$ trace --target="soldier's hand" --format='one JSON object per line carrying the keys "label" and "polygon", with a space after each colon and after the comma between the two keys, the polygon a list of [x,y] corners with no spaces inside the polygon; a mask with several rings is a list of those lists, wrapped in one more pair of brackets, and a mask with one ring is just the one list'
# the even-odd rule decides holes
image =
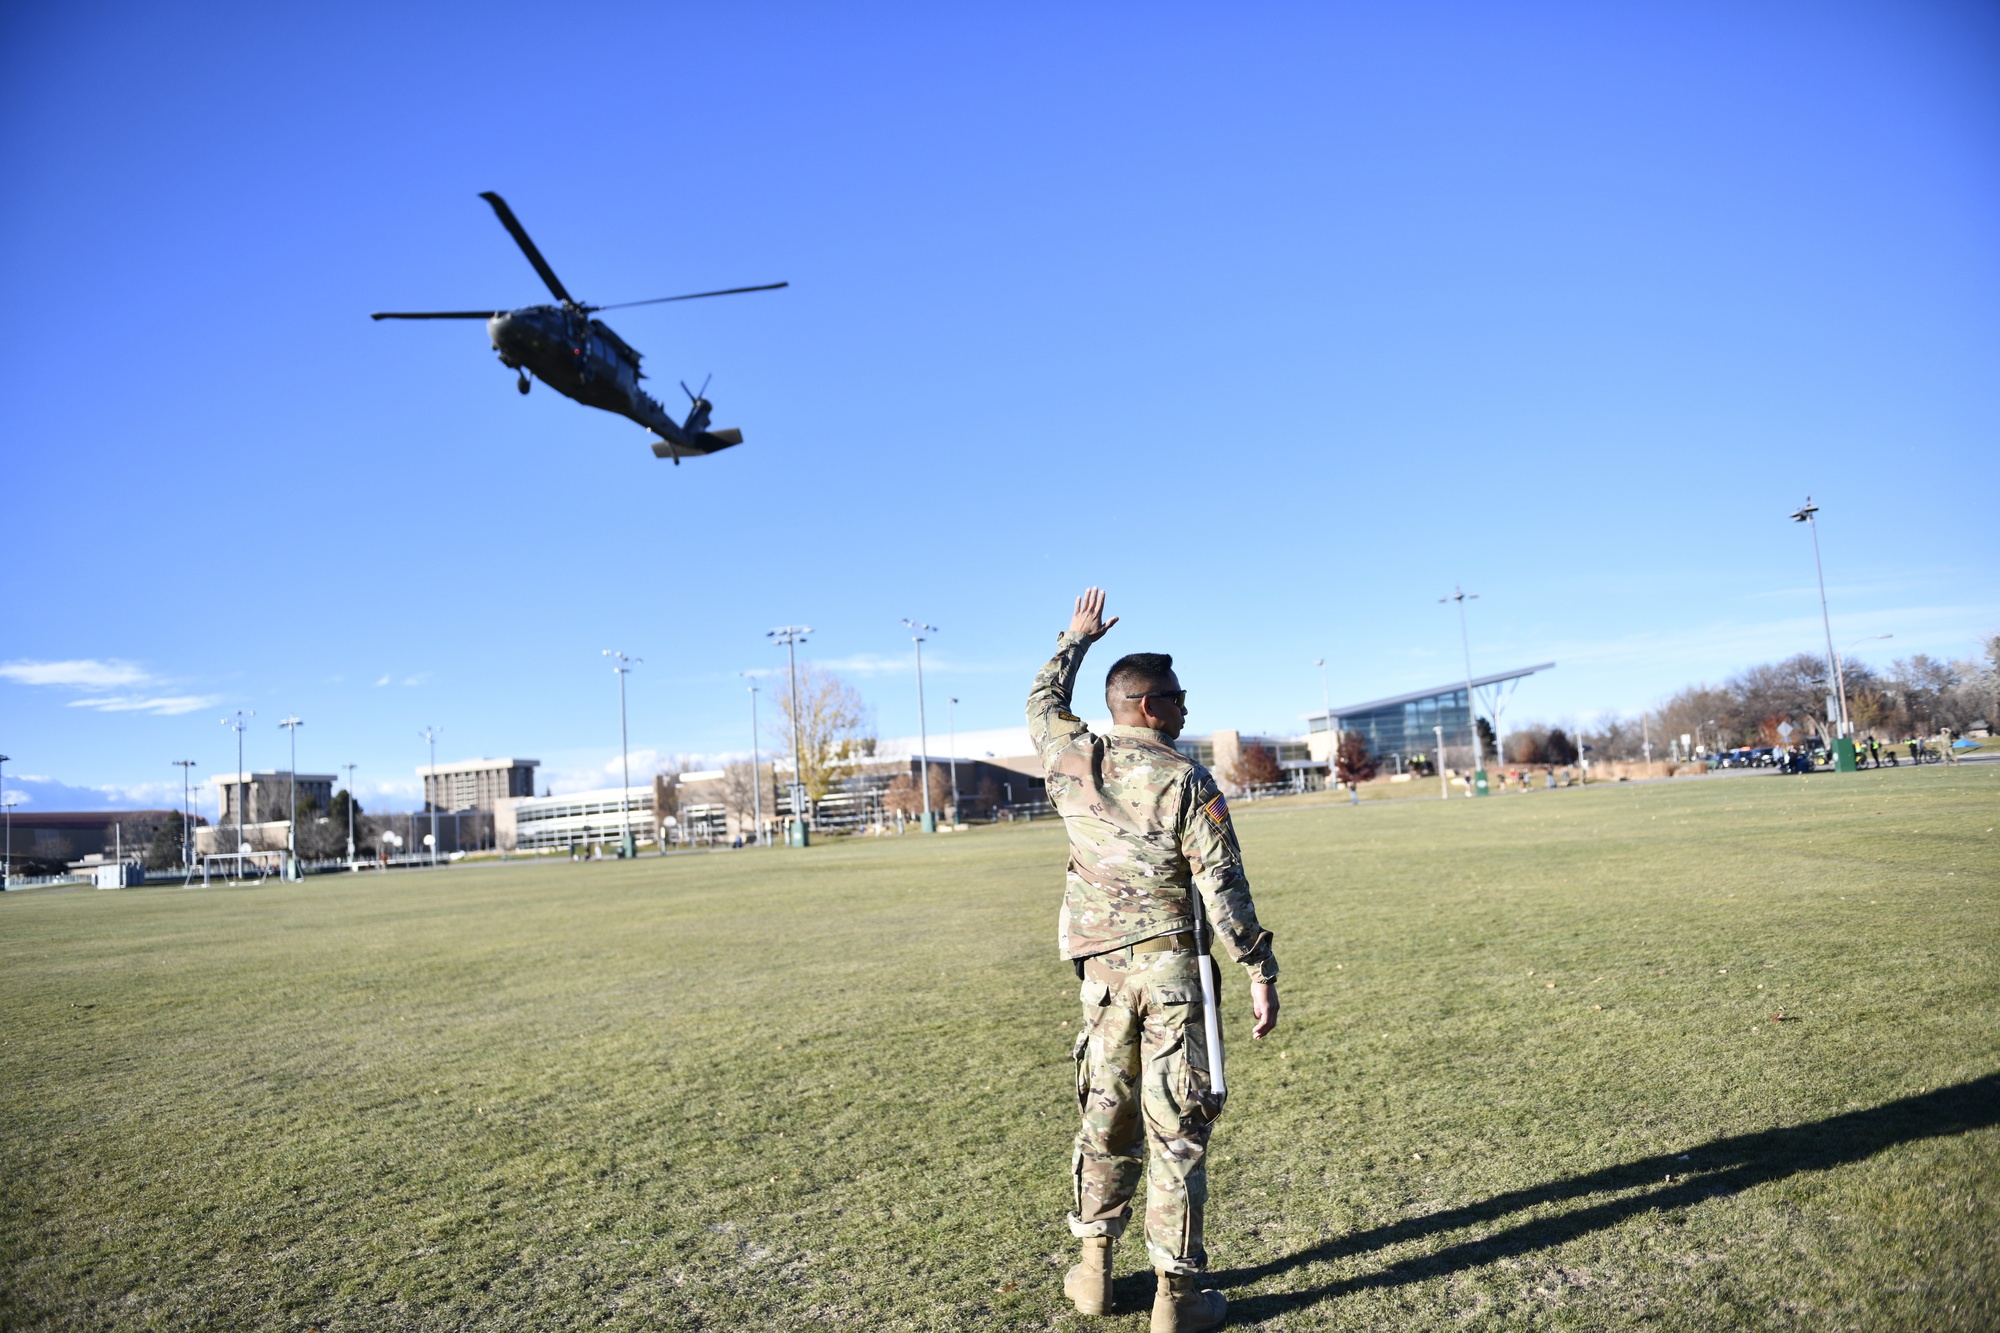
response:
{"label": "soldier's hand", "polygon": [[1092,587],[1076,599],[1075,607],[1070,624],[1070,632],[1081,636],[1088,642],[1095,642],[1117,623],[1117,616],[1106,622],[1103,618],[1105,595],[1098,587]]}
{"label": "soldier's hand", "polygon": [[1253,1013],[1255,1024],[1252,1031],[1253,1038],[1261,1039],[1277,1026],[1280,1005],[1277,989],[1274,983],[1252,982],[1250,987]]}

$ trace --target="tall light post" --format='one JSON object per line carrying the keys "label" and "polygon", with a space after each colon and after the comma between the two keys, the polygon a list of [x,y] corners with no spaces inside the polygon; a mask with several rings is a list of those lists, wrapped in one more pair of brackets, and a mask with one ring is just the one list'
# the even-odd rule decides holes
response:
{"label": "tall light post", "polygon": [[244,806],[247,802],[249,791],[248,774],[244,771],[243,746],[243,734],[248,724],[248,719],[255,716],[254,710],[237,710],[233,715],[220,720],[222,725],[229,726],[236,732],[238,753],[234,786],[237,792],[236,801],[237,845],[235,850],[239,876],[242,869],[242,857],[247,848],[244,838],[243,827]]}
{"label": "tall light post", "polygon": [[4,855],[0,855],[0,893],[8,889],[11,873],[11,817],[12,803],[6,801],[6,795],[4,787],[4,765],[11,757],[0,754],[0,809],[4,809],[5,827],[5,848]]}
{"label": "tall light post", "polygon": [[631,829],[630,813],[629,750],[627,724],[625,679],[633,667],[643,662],[643,658],[632,658],[619,651],[606,649],[600,655],[613,659],[612,668],[618,677],[621,727],[621,768],[623,785],[621,789],[621,810],[623,818],[623,831],[620,856],[627,859],[636,857],[636,848]]}
{"label": "tall light post", "polygon": [[1822,607],[1823,625],[1830,664],[1833,671],[1837,694],[1839,717],[1836,721],[1837,737],[1846,737],[1849,733],[1843,671],[1831,637],[1830,620],[1825,592],[1823,571],[1817,539],[1815,514],[1819,511],[1808,494],[1805,504],[1791,515],[1792,521],[1805,523],[1811,531],[1816,573]]}
{"label": "tall light post", "polygon": [[1319,668],[1322,679],[1323,706],[1325,711],[1326,725],[1329,736],[1328,757],[1328,778],[1327,789],[1330,793],[1336,785],[1339,741],[1339,729],[1331,711],[1327,668],[1325,658],[1316,659],[1315,665]]}
{"label": "tall light post", "polygon": [[[1477,728],[1476,706],[1469,655],[1469,633],[1466,622],[1465,601],[1479,598],[1479,594],[1465,594],[1460,585],[1455,585],[1454,594],[1438,599],[1440,603],[1456,602],[1461,626],[1462,648],[1466,673],[1468,704],[1468,722],[1472,735],[1474,754],[1473,772],[1468,794],[1476,794],[1483,770],[1483,752]],[[1498,735],[1496,726],[1496,744]]]}
{"label": "tall light post", "polygon": [[1434,753],[1434,766],[1440,781],[1440,793],[1441,799],[1449,799],[1448,783],[1442,762],[1443,738],[1442,726],[1434,726],[1434,732],[1436,739],[1436,749]]}
{"label": "tall light post", "polygon": [[925,714],[921,651],[925,632],[937,632],[937,627],[903,618],[901,623],[910,628],[916,656],[916,672],[920,729],[920,784],[922,792],[922,816],[920,828],[923,833],[934,833],[936,826],[935,817],[929,798],[927,756],[927,730]]}
{"label": "tall light post", "polygon": [[812,632],[812,627],[787,625],[767,632],[767,638],[787,648],[790,686],[790,712],[794,759],[794,777],[791,802],[792,819],[787,841],[793,846],[804,847],[809,844],[809,831],[805,817],[801,730],[802,701],[799,696],[796,666],[796,644],[806,642],[805,636]]}
{"label": "tall light post", "polygon": [[296,832],[297,807],[296,796],[296,729],[304,723],[294,714],[282,720],[278,725],[289,732],[290,740],[290,806],[287,819],[289,864],[288,875],[298,874],[297,863],[298,858]]}
{"label": "tall light post", "polygon": [[436,795],[441,788],[436,771],[435,750],[436,739],[442,730],[434,726],[428,726],[416,734],[428,742],[431,772],[427,776],[425,803],[429,813],[431,830],[429,839],[431,863],[434,869],[437,863],[438,835],[437,803]]}
{"label": "tall light post", "polygon": [[184,873],[184,884],[191,871],[193,836],[191,818],[191,770],[197,763],[191,759],[172,761],[175,766],[183,767],[183,784],[184,788],[182,849]]}
{"label": "tall light post", "polygon": [[955,707],[958,701],[957,697],[948,697],[948,724],[951,752],[948,760],[950,767],[952,803],[951,812],[954,827],[960,822],[959,817],[960,801],[956,773]]}
{"label": "tall light post", "polygon": [[763,840],[763,830],[761,810],[761,780],[759,754],[757,695],[760,689],[751,673],[738,672],[739,676],[749,682],[747,689],[750,698],[752,727],[751,780],[753,799],[753,844],[761,844]]}
{"label": "tall light post", "polygon": [[356,853],[355,828],[355,800],[353,774],[358,765],[351,763],[340,766],[347,772],[346,794],[347,798],[347,856],[350,863],[350,869],[354,869],[354,864]]}

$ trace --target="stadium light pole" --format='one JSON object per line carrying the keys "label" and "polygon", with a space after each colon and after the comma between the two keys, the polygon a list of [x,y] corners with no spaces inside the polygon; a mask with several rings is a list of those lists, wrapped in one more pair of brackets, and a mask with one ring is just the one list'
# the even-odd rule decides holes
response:
{"label": "stadium light pole", "polygon": [[1339,732],[1331,711],[1327,668],[1325,658],[1315,659],[1322,678],[1323,705],[1329,737],[1328,756],[1328,779],[1327,790],[1331,793],[1337,782],[1337,767]]}
{"label": "stadium light pole", "polygon": [[297,806],[296,797],[296,729],[304,723],[293,714],[280,721],[279,726],[288,731],[290,738],[290,805],[287,822],[288,830],[288,853],[290,860],[288,874],[296,874],[298,857],[296,833]]}
{"label": "stadium light pole", "polygon": [[[1483,768],[1483,753],[1477,726],[1477,714],[1469,655],[1469,633],[1466,622],[1465,601],[1479,598],[1479,594],[1465,594],[1460,585],[1455,585],[1453,595],[1438,599],[1440,603],[1456,601],[1461,625],[1462,649],[1465,663],[1468,700],[1468,718],[1474,750],[1474,761],[1472,783],[1476,784],[1479,774]],[[1468,795],[1476,793],[1476,785],[1470,785]],[[1496,745],[1499,738],[1496,725]]]}
{"label": "stadium light pole", "polygon": [[427,778],[425,803],[429,812],[431,829],[430,840],[430,858],[433,869],[437,863],[438,839],[438,824],[435,792],[442,785],[437,782],[435,755],[435,742],[442,730],[434,726],[428,726],[416,734],[427,741],[429,747],[430,771]]}
{"label": "stadium light pole", "polygon": [[927,754],[927,729],[925,715],[921,651],[924,632],[937,632],[936,627],[903,617],[902,623],[910,628],[916,656],[916,673],[920,729],[920,783],[922,791],[923,812],[920,828],[924,833],[934,833],[936,828],[935,816],[929,800]]}
{"label": "stadium light pole", "polygon": [[354,810],[355,803],[353,775],[358,765],[351,763],[340,766],[347,771],[346,791],[348,808],[347,813],[347,856],[352,870],[356,852]]}
{"label": "stadium light pole", "polygon": [[0,809],[4,809],[5,827],[5,854],[0,856],[0,892],[5,892],[10,886],[11,868],[11,817],[12,803],[7,802],[4,786],[4,765],[11,757],[0,754]]}
{"label": "stadium light pole", "polygon": [[1831,636],[1830,621],[1824,583],[1823,569],[1818,545],[1815,514],[1819,511],[1808,494],[1805,504],[1791,515],[1792,521],[1805,523],[1811,532],[1817,580],[1822,608],[1823,623],[1830,664],[1834,674],[1840,716],[1837,720],[1837,737],[1846,737],[1849,731],[1843,673],[1839,656],[1835,650]]}
{"label": "stadium light pole", "polygon": [[955,707],[959,699],[955,697],[948,697],[948,730],[951,753],[949,757],[952,801],[951,813],[954,827],[960,822],[960,801],[956,773]]}
{"label": "stadium light pole", "polygon": [[247,711],[238,709],[232,716],[221,719],[221,725],[233,727],[237,738],[238,755],[234,785],[237,789],[236,809],[237,837],[238,841],[235,851],[239,876],[242,868],[241,858],[246,849],[243,831],[243,818],[249,790],[248,775],[244,770],[243,747],[243,735],[248,725],[247,719],[255,716],[254,710]]}
{"label": "stadium light pole", "polygon": [[807,641],[804,637],[812,632],[811,627],[787,625],[767,632],[767,638],[787,648],[790,689],[790,710],[794,760],[794,780],[792,784],[792,829],[787,841],[792,845],[802,847],[809,845],[809,831],[805,817],[801,730],[802,702],[799,697],[796,664],[796,645]]}
{"label": "stadium light pole", "polygon": [[1445,775],[1442,760],[1443,739],[1442,726],[1434,726],[1434,731],[1436,738],[1435,767],[1440,780],[1440,793],[1441,799],[1448,799],[1448,781]]}
{"label": "stadium light pole", "polygon": [[191,820],[191,768],[196,766],[196,761],[189,759],[171,761],[176,766],[182,767],[184,792],[183,809],[183,830],[182,849],[184,873],[184,884],[191,871],[191,854],[193,838]]}
{"label": "stadium light pole", "polygon": [[761,811],[761,780],[759,760],[757,697],[759,687],[750,673],[740,671],[738,676],[749,681],[747,691],[750,697],[752,729],[751,772],[753,803],[753,844],[760,844],[764,841]]}
{"label": "stadium light pole", "polygon": [[621,789],[621,809],[623,821],[623,831],[620,854],[623,859],[636,858],[636,848],[631,830],[629,788],[629,747],[627,725],[625,678],[634,666],[642,663],[644,659],[629,657],[619,650],[602,650],[602,656],[614,659],[612,668],[618,676],[621,726],[621,768],[623,785]]}

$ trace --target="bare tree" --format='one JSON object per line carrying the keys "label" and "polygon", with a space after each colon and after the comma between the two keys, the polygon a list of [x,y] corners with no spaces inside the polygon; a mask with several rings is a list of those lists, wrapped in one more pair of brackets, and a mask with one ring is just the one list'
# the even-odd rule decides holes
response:
{"label": "bare tree", "polygon": [[726,765],[722,782],[724,805],[739,827],[748,828],[760,812],[767,821],[776,817],[777,811],[777,790],[773,766],[768,763],[760,763],[754,769],[749,762]]}
{"label": "bare tree", "polygon": [[812,802],[822,800],[858,761],[874,754],[876,745],[871,716],[859,694],[830,671],[802,662],[798,671],[798,699],[794,701],[789,684],[778,694],[779,715],[770,732],[786,757],[792,754],[794,718],[798,724],[801,772],[799,778]]}

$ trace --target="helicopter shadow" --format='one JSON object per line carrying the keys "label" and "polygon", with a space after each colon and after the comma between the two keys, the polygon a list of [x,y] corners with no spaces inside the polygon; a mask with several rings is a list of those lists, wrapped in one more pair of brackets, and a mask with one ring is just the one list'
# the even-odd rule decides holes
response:
{"label": "helicopter shadow", "polygon": [[1212,1273],[1211,1280],[1226,1290],[1272,1278],[1313,1263],[1343,1259],[1469,1227],[1492,1223],[1519,1212],[1617,1191],[1621,1196],[1553,1216],[1541,1217],[1399,1261],[1371,1273],[1293,1291],[1232,1298],[1231,1314],[1249,1323],[1309,1307],[1364,1289],[1398,1287],[1488,1264],[1501,1257],[1548,1249],[1614,1226],[1640,1213],[1684,1207],[1797,1175],[1862,1161],[1896,1145],[2000,1125],[2000,1072],[1877,1106],[1799,1125],[1716,1139],[1681,1153],[1661,1153],[1421,1217],[1396,1222],[1333,1239],[1261,1265]]}

